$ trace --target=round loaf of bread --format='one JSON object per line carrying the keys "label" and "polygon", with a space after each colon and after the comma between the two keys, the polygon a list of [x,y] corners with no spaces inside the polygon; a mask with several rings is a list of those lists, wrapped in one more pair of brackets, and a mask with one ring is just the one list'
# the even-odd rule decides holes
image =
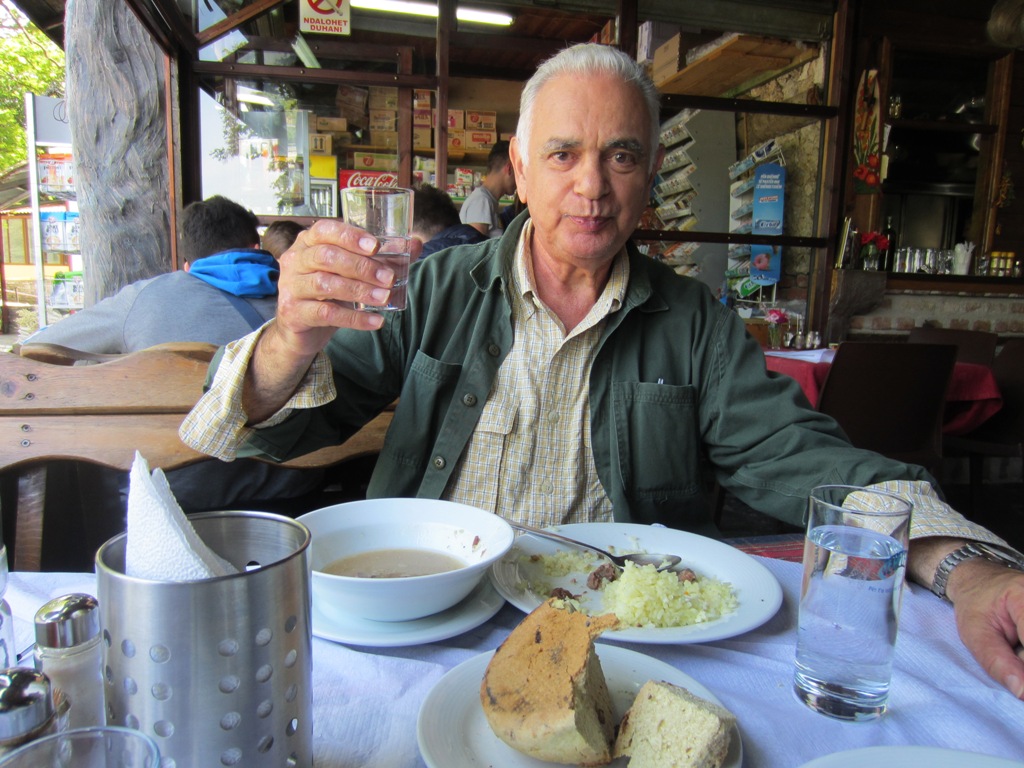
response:
{"label": "round loaf of bread", "polygon": [[735,717],[721,706],[696,696],[687,690],[666,682],[649,681],[642,686],[630,708],[622,720],[613,750],[614,756],[630,756],[628,768],[720,768],[728,753]]}
{"label": "round loaf of bread", "polygon": [[496,651],[487,668],[480,689],[483,710],[494,733],[509,746],[538,760],[587,766],[603,765],[611,761],[611,748],[616,724],[607,685],[592,641],[602,632],[619,625],[615,615],[592,617],[574,609],[569,602],[551,599],[530,613],[510,634]]}

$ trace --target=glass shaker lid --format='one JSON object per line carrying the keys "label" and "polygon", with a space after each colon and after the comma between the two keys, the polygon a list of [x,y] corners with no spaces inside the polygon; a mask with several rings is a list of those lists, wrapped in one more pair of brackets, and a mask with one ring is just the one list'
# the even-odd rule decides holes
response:
{"label": "glass shaker lid", "polygon": [[98,602],[95,597],[82,593],[74,593],[50,600],[38,609],[34,618],[36,643],[40,646],[50,648],[68,648],[87,642],[100,633],[100,624]]}
{"label": "glass shaker lid", "polygon": [[50,682],[46,675],[31,669],[22,667],[15,667],[0,671],[0,741],[6,741],[20,737],[42,726],[54,715],[54,705]]}

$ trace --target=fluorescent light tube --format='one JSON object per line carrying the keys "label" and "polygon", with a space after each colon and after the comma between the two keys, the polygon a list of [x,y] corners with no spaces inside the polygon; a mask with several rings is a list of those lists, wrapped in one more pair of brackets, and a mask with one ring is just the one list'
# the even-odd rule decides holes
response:
{"label": "fluorescent light tube", "polygon": [[[412,0],[351,0],[351,7],[362,9],[431,17],[436,17],[438,13],[437,6],[422,2],[416,2]],[[511,25],[514,19],[510,14],[466,8],[459,7],[456,11],[456,16],[459,21],[506,26]]]}

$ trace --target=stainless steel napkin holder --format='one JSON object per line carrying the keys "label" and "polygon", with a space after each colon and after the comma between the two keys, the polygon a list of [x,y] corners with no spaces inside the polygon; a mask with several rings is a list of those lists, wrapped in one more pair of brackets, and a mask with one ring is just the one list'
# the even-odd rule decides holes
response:
{"label": "stainless steel napkin holder", "polygon": [[105,698],[108,724],[136,728],[152,736],[161,748],[162,768],[190,768],[194,766],[226,766],[308,768],[312,765],[311,600],[309,566],[310,531],[293,519],[266,513],[229,511],[192,515],[190,520],[205,543],[239,570],[238,574],[190,582],[159,582],[125,576],[126,533],[105,542],[96,555],[96,569],[104,648]]}

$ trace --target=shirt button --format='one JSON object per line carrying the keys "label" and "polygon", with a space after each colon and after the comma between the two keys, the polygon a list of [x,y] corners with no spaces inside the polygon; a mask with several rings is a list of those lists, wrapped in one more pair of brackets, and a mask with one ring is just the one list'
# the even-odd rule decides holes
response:
{"label": "shirt button", "polygon": [[496,357],[502,352],[500,346],[494,343],[492,343],[487,346],[487,351],[491,356]]}
{"label": "shirt button", "polygon": [[471,393],[468,393],[463,396],[462,401],[464,405],[468,407],[474,407],[477,403],[477,396]]}
{"label": "shirt button", "polygon": [[549,495],[553,493],[553,485],[550,483],[544,483],[542,489],[544,493]]}
{"label": "shirt button", "polygon": [[551,411],[549,415],[549,421],[553,424],[557,424],[560,417],[558,411]]}
{"label": "shirt button", "polygon": [[436,456],[433,460],[433,464],[436,469],[444,469],[446,465],[446,460],[441,456]]}

